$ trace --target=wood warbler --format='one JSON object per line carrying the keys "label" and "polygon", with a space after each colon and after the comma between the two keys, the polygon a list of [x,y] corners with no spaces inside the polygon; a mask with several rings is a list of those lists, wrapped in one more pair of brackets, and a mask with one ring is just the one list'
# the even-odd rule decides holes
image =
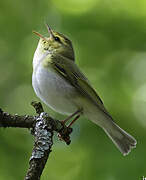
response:
{"label": "wood warbler", "polygon": [[45,37],[37,32],[33,32],[40,37],[40,39],[36,50],[34,54],[33,63],[33,67],[32,84],[35,92],[38,97],[47,105],[57,112],[68,115],[70,119],[70,117],[76,116],[83,115],[96,124],[100,126],[111,139],[123,155],[127,155],[131,150],[132,148],[136,147],[136,141],[133,137],[118,126],[113,120],[111,116],[105,108],[102,101],[96,92],[91,85],[89,81],[79,69],[75,62],[75,57],[73,48],[72,43],[69,39],[62,34],[56,32],[47,26],[48,31],[50,35],[49,37]]}

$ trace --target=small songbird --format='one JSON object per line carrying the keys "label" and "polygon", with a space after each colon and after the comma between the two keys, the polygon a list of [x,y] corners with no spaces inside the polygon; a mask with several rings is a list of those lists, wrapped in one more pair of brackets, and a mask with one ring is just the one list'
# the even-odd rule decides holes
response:
{"label": "small songbird", "polygon": [[34,54],[33,63],[33,68],[32,83],[34,90],[36,94],[44,103],[57,112],[64,114],[69,116],[64,122],[73,117],[75,117],[74,122],[81,115],[83,115],[96,124],[101,127],[110,138],[123,155],[127,155],[131,150],[131,149],[136,147],[136,141],[134,137],[133,137],[118,126],[113,120],[111,116],[105,108],[102,101],[96,92],[91,85],[89,81],[81,71],[78,67],[75,62],[75,57],[73,48],[72,43],[67,37],[53,30],[47,25],[47,28],[50,35],[49,37],[46,37],[37,32],[34,31],[35,34],[40,37],[40,39],[36,50]]}

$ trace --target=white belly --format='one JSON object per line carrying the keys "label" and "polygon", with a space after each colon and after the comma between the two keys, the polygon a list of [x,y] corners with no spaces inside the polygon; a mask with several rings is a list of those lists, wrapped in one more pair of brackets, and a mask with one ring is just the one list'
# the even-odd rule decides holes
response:
{"label": "white belly", "polygon": [[32,84],[36,94],[42,101],[56,111],[63,114],[68,114],[68,115],[73,113],[78,109],[76,104],[73,101],[74,98],[76,94],[75,88],[66,82],[63,78],[59,76],[54,72],[50,70],[46,69],[40,65],[35,73],[33,73],[32,80]]}

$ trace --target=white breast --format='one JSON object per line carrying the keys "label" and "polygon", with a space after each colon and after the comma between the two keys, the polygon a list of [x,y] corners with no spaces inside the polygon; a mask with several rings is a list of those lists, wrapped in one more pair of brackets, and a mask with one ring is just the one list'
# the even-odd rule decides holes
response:
{"label": "white breast", "polygon": [[77,107],[73,102],[72,100],[73,98],[76,94],[75,88],[68,83],[61,77],[56,73],[52,71],[47,68],[44,68],[41,64],[37,67],[36,71],[33,72],[32,80],[32,84],[35,91],[35,92],[40,99],[54,110],[63,114],[70,114],[74,113],[77,109]]}

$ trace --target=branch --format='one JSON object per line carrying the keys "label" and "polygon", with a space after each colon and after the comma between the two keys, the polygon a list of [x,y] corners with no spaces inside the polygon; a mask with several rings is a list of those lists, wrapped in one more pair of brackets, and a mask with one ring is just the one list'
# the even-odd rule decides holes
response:
{"label": "branch", "polygon": [[0,111],[0,127],[12,127],[27,128],[32,128],[34,123],[35,123],[35,118],[34,116],[24,115],[20,116],[16,114],[14,115],[12,115],[6,112],[3,112],[1,108]]}
{"label": "branch", "polygon": [[32,135],[34,135],[35,139],[34,146],[32,152],[32,154],[29,161],[29,168],[26,175],[24,180],[40,180],[40,178],[48,158],[51,151],[51,148],[53,144],[53,133],[54,131],[58,132],[61,139],[65,141],[67,145],[71,143],[69,134],[70,135],[73,129],[69,128],[59,121],[52,118],[46,113],[45,113],[41,104],[41,103],[32,102],[32,106],[35,108],[37,115],[35,116],[24,115],[22,116],[16,114],[14,115],[4,112],[0,109],[0,127],[14,127],[27,128],[31,128]]}

